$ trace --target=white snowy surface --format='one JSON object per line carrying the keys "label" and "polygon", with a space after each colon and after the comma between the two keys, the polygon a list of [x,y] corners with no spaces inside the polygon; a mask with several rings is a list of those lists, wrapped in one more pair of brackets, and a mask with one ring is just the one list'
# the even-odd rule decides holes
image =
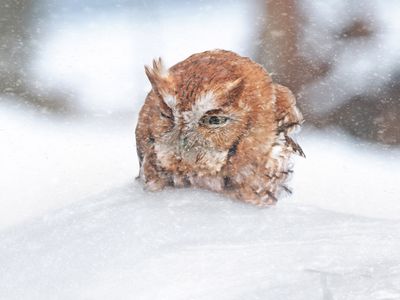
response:
{"label": "white snowy surface", "polygon": [[400,299],[400,257],[399,150],[390,150],[357,143],[335,131],[315,132],[306,129],[298,138],[307,155],[307,159],[297,159],[293,183],[295,194],[280,201],[276,207],[264,209],[240,203],[206,191],[187,189],[170,189],[156,194],[143,191],[141,185],[133,179],[137,173],[137,164],[133,135],[135,117],[93,120],[56,120],[40,114],[1,105],[0,110],[0,207],[0,299],[283,299]]}
{"label": "white snowy surface", "polygon": [[92,194],[106,190],[124,182],[128,182],[134,177],[136,165],[134,138],[134,130],[135,122],[134,118],[123,123],[124,128],[116,122],[102,120],[90,122],[73,119],[65,120],[55,120],[32,111],[22,113],[16,108],[5,106],[0,106],[0,206],[0,228],[17,222],[46,210],[62,206]]}
{"label": "white snowy surface", "polygon": [[292,183],[295,192],[294,201],[312,205],[339,212],[378,218],[400,219],[400,148],[394,149],[383,146],[371,145],[364,141],[356,141],[343,133],[333,129],[319,132],[305,131],[299,135],[299,140],[307,156],[307,159],[297,159],[294,177]]}
{"label": "white snowy surface", "polygon": [[262,209],[230,201],[209,193],[198,191],[168,191],[155,196],[143,192],[137,184],[115,189],[4,232],[0,236],[0,298],[9,299],[260,299],[400,299],[400,293],[400,222],[340,214],[310,206],[285,202],[274,208]]}

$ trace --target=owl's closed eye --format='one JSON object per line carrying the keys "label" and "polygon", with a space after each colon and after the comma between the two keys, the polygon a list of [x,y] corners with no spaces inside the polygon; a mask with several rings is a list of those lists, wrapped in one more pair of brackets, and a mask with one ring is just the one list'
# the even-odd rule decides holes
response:
{"label": "owl's closed eye", "polygon": [[154,61],[152,67],[144,67],[152,87],[140,112],[136,133],[137,148],[140,164],[140,178],[149,190],[159,190],[167,186],[193,186],[207,189],[225,194],[247,202],[262,205],[275,203],[281,191],[286,190],[285,182],[291,171],[288,162],[291,153],[296,152],[302,154],[302,150],[289,136],[290,132],[302,122],[301,114],[295,105],[295,99],[288,89],[273,82],[264,68],[249,59],[228,51],[216,50],[195,54],[167,70],[163,65],[161,59]]}

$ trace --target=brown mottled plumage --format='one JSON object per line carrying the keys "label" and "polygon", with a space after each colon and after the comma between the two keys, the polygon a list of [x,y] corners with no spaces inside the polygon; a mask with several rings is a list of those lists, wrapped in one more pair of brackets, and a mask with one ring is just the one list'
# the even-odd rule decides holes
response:
{"label": "brown mottled plumage", "polygon": [[140,163],[140,178],[145,184],[146,188],[153,191],[162,189],[167,186],[193,186],[212,190],[241,200],[259,205],[272,204],[276,202],[281,191],[290,191],[284,183],[291,172],[288,159],[293,152],[304,155],[300,147],[289,137],[289,133],[302,122],[301,114],[295,105],[295,98],[287,88],[272,82],[271,78],[263,67],[246,58],[229,51],[216,50],[195,54],[167,70],[162,64],[161,59],[153,62],[153,68],[145,67],[146,73],[152,85],[152,90],[148,95],[140,112],[136,133],[137,150]]}

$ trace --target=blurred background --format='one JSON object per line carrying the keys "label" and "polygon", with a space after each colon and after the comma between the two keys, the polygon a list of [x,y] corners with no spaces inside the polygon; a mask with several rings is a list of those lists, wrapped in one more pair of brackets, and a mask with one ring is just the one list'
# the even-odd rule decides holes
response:
{"label": "blurred background", "polygon": [[296,94],[309,126],[339,126],[354,136],[385,144],[398,144],[400,140],[400,39],[399,2],[395,0],[377,1],[333,0],[318,2],[309,0],[249,1],[170,1],[152,0],[130,1],[108,1],[2,0],[0,14],[0,90],[2,98],[51,114],[78,115],[129,113],[136,112],[150,86],[143,75],[143,65],[150,62],[153,57],[161,56],[171,65],[196,52],[217,48],[230,49],[252,58],[265,66],[277,81],[290,87]]}
{"label": "blurred background", "polygon": [[[320,139],[342,141],[357,154],[368,149],[380,155],[375,161],[377,165],[382,161],[398,162],[400,137],[400,2],[396,0],[331,0],[323,1],[301,0],[225,0],[173,1],[151,0],[80,1],[76,0],[1,0],[0,5],[0,162],[1,167],[0,202],[3,208],[0,214],[0,225],[13,224],[39,212],[75,201],[89,194],[105,190],[133,179],[137,172],[137,165],[134,141],[134,130],[137,113],[150,87],[144,74],[143,64],[149,64],[154,57],[162,56],[169,67],[196,52],[219,48],[228,49],[253,59],[266,67],[276,81],[287,86],[296,94],[299,105],[306,119],[305,132],[318,133],[310,139],[305,138],[306,152],[312,154]],[[389,179],[397,183],[400,175],[394,172]],[[346,169],[339,169],[334,174],[342,174]],[[354,170],[346,170],[354,175]]]}

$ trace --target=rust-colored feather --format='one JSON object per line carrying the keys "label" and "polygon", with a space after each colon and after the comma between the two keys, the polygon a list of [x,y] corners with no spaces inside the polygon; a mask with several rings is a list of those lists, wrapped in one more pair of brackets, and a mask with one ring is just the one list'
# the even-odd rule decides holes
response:
{"label": "rust-colored feather", "polygon": [[286,182],[291,172],[289,161],[292,152],[305,156],[301,148],[289,135],[302,124],[303,119],[292,93],[285,87],[275,83],[263,67],[246,58],[229,51],[214,50],[195,54],[168,69],[164,67],[161,58],[154,60],[152,66],[145,66],[145,72],[152,85],[152,90],[148,95],[139,115],[139,119],[136,131],[137,150],[141,167],[140,177],[148,190],[159,190],[167,186],[184,187],[188,185],[212,190],[257,205],[270,205],[277,201],[281,192],[289,192]]}

